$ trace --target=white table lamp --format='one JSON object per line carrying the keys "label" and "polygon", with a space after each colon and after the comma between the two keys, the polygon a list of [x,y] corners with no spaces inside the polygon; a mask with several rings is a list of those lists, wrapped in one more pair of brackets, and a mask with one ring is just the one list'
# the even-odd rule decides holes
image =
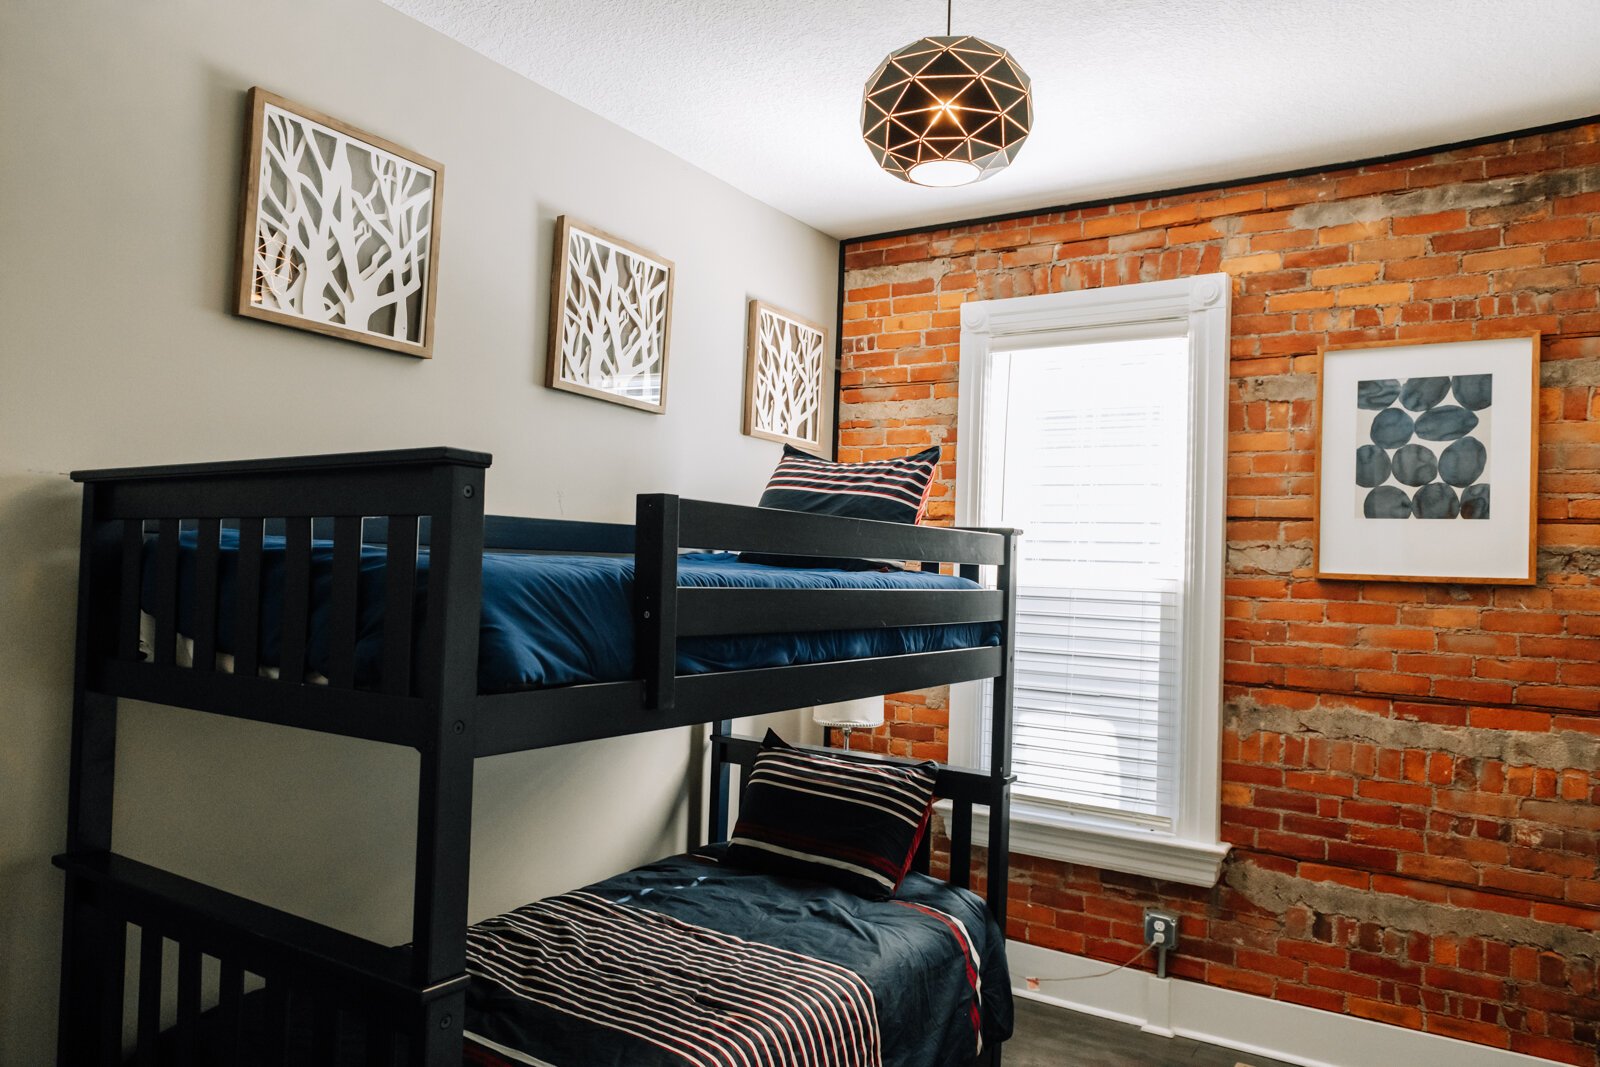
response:
{"label": "white table lamp", "polygon": [[882,725],[885,720],[883,696],[874,696],[816,706],[813,710],[814,721],[825,728],[838,728],[844,731],[844,748],[849,749],[851,731],[857,728],[872,729]]}

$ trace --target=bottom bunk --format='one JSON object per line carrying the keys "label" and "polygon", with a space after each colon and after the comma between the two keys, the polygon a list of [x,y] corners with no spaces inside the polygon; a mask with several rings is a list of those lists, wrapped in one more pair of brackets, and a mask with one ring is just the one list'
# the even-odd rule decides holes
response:
{"label": "bottom bunk", "polygon": [[725,862],[725,848],[715,847],[646,866],[577,891],[544,900],[476,925],[468,933],[467,1062],[497,1066],[537,1064],[555,1067],[785,1067],[809,1063],[844,1067],[962,1067],[1011,1035],[1012,1007],[1003,938],[980,897],[924,875],[910,874],[892,899],[872,902],[839,888],[744,869]]}
{"label": "bottom bunk", "polygon": [[[744,869],[725,862],[726,846],[713,846],[651,864],[469,927],[465,1063],[479,1067],[959,1067],[995,1062],[994,1050],[1011,1035],[1013,1009],[1002,935],[980,897],[913,871],[890,900],[869,901],[839,888]],[[170,1030],[134,1062],[240,1067],[279,1062],[351,1065],[392,1062],[393,1040],[303,994],[276,1002],[265,988],[201,1015],[193,1035]]]}
{"label": "bottom bunk", "polygon": [[[1004,813],[1011,777],[886,757],[790,747],[771,734],[764,740],[713,735],[713,836],[722,837],[732,767],[740,772],[740,818],[728,839],[495,917],[465,929],[465,971],[439,984],[414,985],[409,946],[385,947],[107,852],[57,856],[69,876],[69,906],[86,936],[71,943],[64,983],[87,994],[62,1021],[62,1064],[115,1063],[155,1064],[251,1066],[292,1064],[522,1067],[993,1067],[1012,1029],[1012,1004],[1002,931],[1007,856],[1004,814],[991,827],[986,900],[969,890],[973,804]],[[928,875],[933,802],[950,801],[950,882]]]}

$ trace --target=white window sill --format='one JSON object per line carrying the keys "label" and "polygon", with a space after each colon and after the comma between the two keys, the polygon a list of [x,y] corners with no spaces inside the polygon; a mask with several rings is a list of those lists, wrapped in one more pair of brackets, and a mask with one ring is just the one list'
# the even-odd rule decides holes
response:
{"label": "white window sill", "polygon": [[[1011,852],[1209,888],[1219,881],[1222,863],[1232,847],[1224,842],[1211,843],[1180,838],[1175,835],[1088,823],[1028,805],[1026,800],[1013,801],[1010,829]],[[973,836],[975,845],[988,840],[989,821],[987,808],[975,807],[973,813]],[[938,807],[948,815],[944,801]]]}

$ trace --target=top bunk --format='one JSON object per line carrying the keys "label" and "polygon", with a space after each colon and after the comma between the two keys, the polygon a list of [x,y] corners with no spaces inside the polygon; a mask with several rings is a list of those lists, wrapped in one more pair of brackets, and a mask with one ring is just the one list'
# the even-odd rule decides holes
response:
{"label": "top bunk", "polygon": [[[78,661],[80,690],[93,696],[123,697],[427,749],[448,734],[480,756],[629,734],[1002,675],[1009,666],[1015,536],[1009,531],[943,529],[714,503],[661,494],[638,496],[635,525],[484,516],[482,493],[489,455],[449,448],[425,449],[74,472],[84,491]],[[828,562],[862,559],[921,561],[922,573],[834,570]],[[815,566],[783,569],[736,561],[733,551],[818,558]],[[952,563],[955,574],[925,573]],[[561,653],[539,658],[552,641]]]}

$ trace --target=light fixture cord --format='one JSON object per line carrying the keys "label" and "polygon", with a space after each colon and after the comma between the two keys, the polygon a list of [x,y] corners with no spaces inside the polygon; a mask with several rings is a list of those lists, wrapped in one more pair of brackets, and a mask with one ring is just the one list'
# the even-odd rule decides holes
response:
{"label": "light fixture cord", "polygon": [[953,0],[947,0],[947,37],[952,35],[952,18]]}

